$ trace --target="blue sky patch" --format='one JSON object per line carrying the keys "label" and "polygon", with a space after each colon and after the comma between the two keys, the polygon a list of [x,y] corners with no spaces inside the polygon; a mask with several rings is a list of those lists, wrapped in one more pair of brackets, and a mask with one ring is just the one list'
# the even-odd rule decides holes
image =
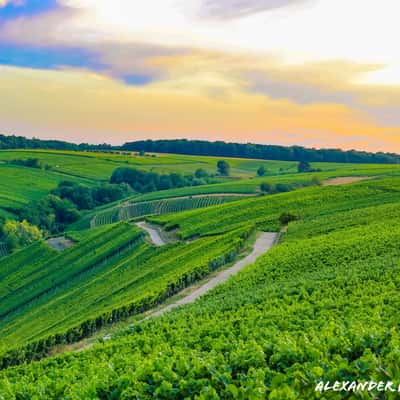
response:
{"label": "blue sky patch", "polygon": [[139,74],[130,74],[121,77],[122,81],[127,84],[133,86],[143,86],[148,84],[152,81],[152,77],[147,75]]}
{"label": "blue sky patch", "polygon": [[25,0],[21,5],[10,3],[4,7],[0,8],[0,22],[14,19],[20,17],[26,16],[30,16],[38,14],[58,8],[59,6],[56,0]]}
{"label": "blue sky patch", "polygon": [[97,71],[103,70],[105,67],[98,59],[96,55],[86,50],[70,48],[49,48],[45,47],[41,48],[21,46],[0,43],[0,64],[4,65],[29,68],[38,69],[54,69],[60,66],[66,66],[78,68],[86,68]]}

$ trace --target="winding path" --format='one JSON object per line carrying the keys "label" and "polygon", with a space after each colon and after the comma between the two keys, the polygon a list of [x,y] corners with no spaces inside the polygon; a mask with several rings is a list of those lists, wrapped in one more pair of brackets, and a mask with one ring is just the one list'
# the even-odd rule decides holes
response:
{"label": "winding path", "polygon": [[137,226],[144,230],[149,234],[151,242],[156,246],[162,246],[167,244],[162,238],[158,229],[149,224],[144,221],[143,221],[135,223]]}
{"label": "winding path", "polygon": [[203,285],[179,300],[147,316],[144,320],[162,315],[171,310],[182,305],[192,303],[204,294],[218,285],[227,280],[233,275],[237,273],[246,266],[254,262],[261,255],[265,253],[277,242],[279,235],[278,233],[267,232],[263,232],[259,234],[254,245],[252,252],[244,258],[238,261],[231,267],[220,272],[214,277]]}
{"label": "winding path", "polygon": [[[281,234],[273,232],[261,232],[258,236],[250,254],[238,261],[231,267],[221,271],[215,276],[204,284],[180,299],[171,304],[151,313],[138,322],[140,323],[148,319],[163,315],[173,309],[186,304],[192,303],[207,292],[222,283],[226,281],[232,276],[248,265],[254,263],[259,256],[264,254],[272,247],[276,244]],[[135,224],[148,232],[154,241],[165,244],[159,233],[159,231],[144,221]],[[79,347],[68,350],[71,351],[79,352],[92,347],[95,343],[85,343]],[[103,337],[103,340],[110,340],[113,336],[109,334]]]}

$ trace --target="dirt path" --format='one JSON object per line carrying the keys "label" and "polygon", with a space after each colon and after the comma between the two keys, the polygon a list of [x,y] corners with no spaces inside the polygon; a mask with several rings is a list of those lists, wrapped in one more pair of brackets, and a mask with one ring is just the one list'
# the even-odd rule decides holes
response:
{"label": "dirt path", "polygon": [[[275,245],[279,237],[280,233],[262,232],[258,236],[251,252],[244,258],[238,261],[231,267],[225,270],[220,271],[217,275],[196,289],[192,291],[190,287],[187,288],[188,294],[172,303],[156,311],[152,312],[138,322],[139,323],[148,319],[162,315],[173,309],[182,305],[192,303],[204,294],[227,280],[248,265],[253,263],[261,255],[265,254],[271,247]],[[52,355],[63,353],[68,351],[76,352],[80,352],[92,347],[97,343],[93,339],[89,338],[56,350]],[[148,232],[152,232],[164,243],[157,230],[143,221],[135,224]],[[112,338],[112,334],[109,333],[101,338],[104,340],[108,340]]]}
{"label": "dirt path", "polygon": [[191,303],[210,290],[229,279],[233,275],[240,271],[244,267],[252,263],[261,255],[267,252],[276,242],[279,235],[278,233],[262,232],[258,237],[251,253],[244,258],[235,263],[232,267],[222,271],[213,278],[191,293],[166,307],[147,316],[144,320],[162,315],[167,312],[179,306]]}
{"label": "dirt path", "polygon": [[151,242],[156,246],[163,246],[167,244],[163,239],[160,234],[158,229],[149,224],[144,221],[143,221],[135,223],[137,226],[144,230],[149,234]]}
{"label": "dirt path", "polygon": [[353,183],[358,182],[365,180],[372,179],[372,177],[366,176],[362,177],[358,177],[354,176],[355,177],[343,177],[331,178],[324,181],[323,181],[322,185],[325,186],[336,186],[340,185]]}

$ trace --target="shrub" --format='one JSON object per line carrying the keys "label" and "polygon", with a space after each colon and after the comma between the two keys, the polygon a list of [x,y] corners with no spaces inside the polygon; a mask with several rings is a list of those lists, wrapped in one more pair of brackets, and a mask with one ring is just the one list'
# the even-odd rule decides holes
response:
{"label": "shrub", "polygon": [[279,220],[282,225],[287,225],[288,223],[299,219],[300,218],[296,215],[290,212],[285,212],[280,215]]}

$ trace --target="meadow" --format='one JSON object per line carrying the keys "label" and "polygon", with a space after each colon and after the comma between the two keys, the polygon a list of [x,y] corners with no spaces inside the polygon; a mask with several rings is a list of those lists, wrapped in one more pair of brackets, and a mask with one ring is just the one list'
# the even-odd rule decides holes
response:
{"label": "meadow", "polygon": [[[280,228],[279,216],[289,211],[297,214],[298,219],[291,222],[280,243],[250,266],[191,305],[187,305],[164,315],[123,328],[108,341],[103,341],[88,350],[51,357],[42,361],[3,370],[0,374],[0,393],[4,399],[28,398],[125,399],[137,398],[148,399],[194,398],[199,399],[335,399],[344,397],[334,392],[317,393],[314,386],[320,381],[351,380],[400,381],[398,347],[400,340],[398,328],[400,250],[398,245],[400,237],[399,209],[400,177],[371,180],[343,186],[303,188],[293,192],[244,200],[190,211],[151,218],[161,223],[177,226],[185,237],[194,234],[204,236],[193,243],[215,239],[214,234],[238,236],[235,229],[246,221],[260,229],[276,230]],[[385,393],[385,399],[396,399],[396,393]],[[359,398],[372,398],[371,393]]]}
{"label": "meadow", "polygon": [[[44,150],[0,150],[0,173],[2,185],[0,187],[0,214],[8,218],[13,217],[13,210],[22,208],[29,202],[45,196],[50,190],[55,189],[59,182],[68,180],[89,186],[108,181],[113,171],[119,167],[129,167],[162,173],[179,172],[183,174],[192,174],[199,168],[206,170],[210,174],[215,174],[218,157],[191,156],[163,154],[151,154],[144,156],[140,156],[135,153],[120,153],[85,152]],[[267,181],[284,183],[289,182],[302,182],[310,180],[310,174],[297,174],[297,162],[259,160],[228,158],[231,169],[229,177],[215,177],[215,184],[175,189],[133,196],[129,201],[141,202],[166,198],[204,194],[229,193],[257,194],[260,183]],[[374,176],[400,174],[400,166],[388,164],[354,164],[332,163],[313,163],[313,167],[322,171],[312,174],[323,180],[331,177],[342,176]],[[35,158],[41,161],[49,169],[43,170],[7,164],[13,160],[26,160],[30,158]],[[266,177],[257,178],[257,170],[260,166],[264,166],[266,170]]]}

